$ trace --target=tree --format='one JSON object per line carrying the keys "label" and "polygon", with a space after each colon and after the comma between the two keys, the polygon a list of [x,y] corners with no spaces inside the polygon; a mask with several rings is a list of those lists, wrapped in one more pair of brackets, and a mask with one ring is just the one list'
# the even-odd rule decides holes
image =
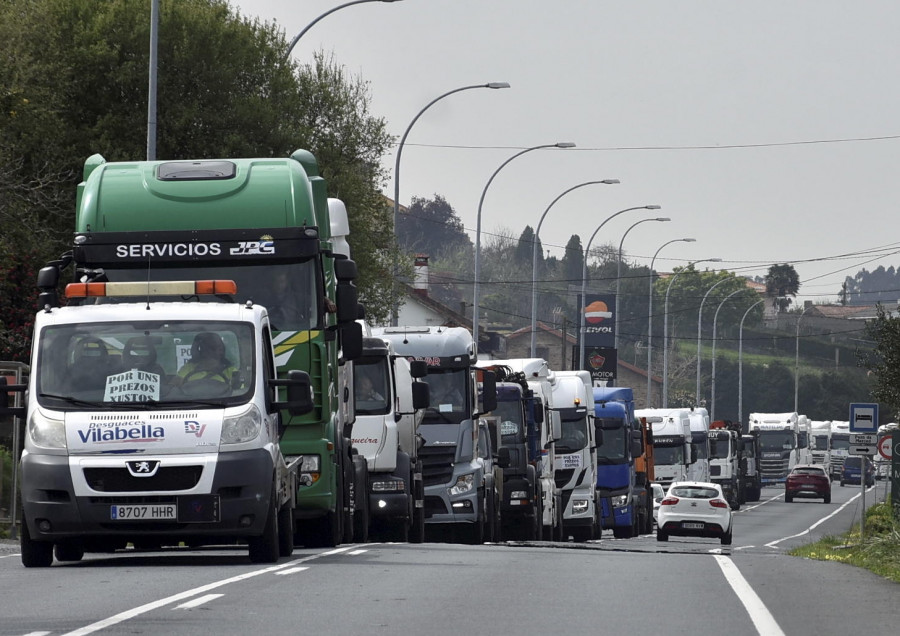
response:
{"label": "tree", "polygon": [[473,255],[473,247],[463,224],[452,207],[441,195],[436,194],[433,200],[413,196],[411,205],[405,213],[401,213],[397,230],[399,246],[406,252],[423,253],[439,259],[445,252],[453,252],[462,249]]}
{"label": "tree", "polygon": [[766,290],[766,295],[772,299],[773,305],[778,308],[779,312],[784,312],[791,303],[790,295],[795,297],[800,287],[800,283],[798,275],[793,266],[789,264],[775,264],[770,267],[765,278]]}
{"label": "tree", "polygon": [[896,416],[900,416],[900,317],[891,316],[885,310],[879,303],[876,308],[876,318],[866,323],[866,335],[876,343],[872,351],[856,351],[860,366],[867,368],[873,380],[872,395],[877,400],[886,404]]}
{"label": "tree", "polygon": [[570,284],[580,284],[583,275],[584,253],[579,235],[575,234],[570,237],[566,245],[563,260],[563,280]]}
{"label": "tree", "polygon": [[[159,32],[158,119],[157,155],[165,159],[285,156],[302,147],[316,155],[330,195],[342,198],[347,205],[351,227],[350,244],[361,273],[360,296],[369,306],[369,315],[388,314],[393,238],[390,216],[380,194],[386,179],[380,160],[392,141],[383,119],[370,114],[368,84],[347,74],[334,60],[319,53],[308,66],[282,62],[287,44],[278,26],[242,17],[223,0],[181,0],[162,3]],[[63,205],[45,208],[32,199],[16,209],[22,224],[42,230],[34,238],[39,256],[45,260],[69,248],[75,191],[84,159],[98,151],[109,161],[142,159],[145,155],[149,26],[147,3],[128,0],[8,0],[0,4],[0,175],[6,190],[40,182],[41,198]]]}

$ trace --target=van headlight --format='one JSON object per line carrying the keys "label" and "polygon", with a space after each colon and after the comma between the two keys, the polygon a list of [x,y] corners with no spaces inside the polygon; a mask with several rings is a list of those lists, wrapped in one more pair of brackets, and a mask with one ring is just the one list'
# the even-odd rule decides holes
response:
{"label": "van headlight", "polygon": [[28,433],[32,443],[36,446],[48,449],[67,449],[65,425],[64,420],[55,419],[45,416],[40,409],[34,409],[28,421]]}
{"label": "van headlight", "polygon": [[262,417],[258,409],[254,404],[249,409],[240,415],[224,417],[220,440],[221,444],[236,444],[248,442],[254,440],[260,433],[262,421]]}

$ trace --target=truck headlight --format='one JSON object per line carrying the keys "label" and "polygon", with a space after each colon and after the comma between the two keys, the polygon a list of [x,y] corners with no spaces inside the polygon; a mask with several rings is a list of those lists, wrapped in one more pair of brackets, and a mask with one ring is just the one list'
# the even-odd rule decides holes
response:
{"label": "truck headlight", "polygon": [[403,480],[386,480],[384,481],[375,481],[371,482],[371,487],[373,492],[404,492],[405,488],[405,484]]}
{"label": "truck headlight", "polygon": [[586,500],[577,500],[572,502],[572,510],[573,514],[582,514],[587,512],[589,507],[589,502]]}
{"label": "truck headlight", "polygon": [[470,491],[474,488],[474,474],[470,473],[458,477],[456,482],[453,486],[449,488],[449,495],[454,496],[464,494]]}
{"label": "truck headlight", "polygon": [[259,434],[261,429],[262,419],[261,415],[258,409],[254,404],[249,409],[240,415],[225,417],[223,423],[220,439],[221,444],[236,444],[248,442],[254,440]]}
{"label": "truck headlight", "polygon": [[628,502],[628,495],[621,495],[619,496],[615,496],[611,497],[611,503],[614,508],[617,508],[626,506]]}
{"label": "truck headlight", "polygon": [[49,449],[67,449],[65,426],[64,421],[47,417],[42,413],[40,409],[35,409],[32,413],[28,421],[28,433],[32,443],[36,446]]}

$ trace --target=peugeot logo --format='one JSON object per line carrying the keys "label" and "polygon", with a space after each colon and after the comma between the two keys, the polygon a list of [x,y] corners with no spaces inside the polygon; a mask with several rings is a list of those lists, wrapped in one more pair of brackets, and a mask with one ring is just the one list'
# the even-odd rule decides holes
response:
{"label": "peugeot logo", "polygon": [[135,477],[151,477],[155,475],[159,468],[160,462],[155,460],[139,460],[137,461],[127,461],[126,464],[128,470],[131,475]]}

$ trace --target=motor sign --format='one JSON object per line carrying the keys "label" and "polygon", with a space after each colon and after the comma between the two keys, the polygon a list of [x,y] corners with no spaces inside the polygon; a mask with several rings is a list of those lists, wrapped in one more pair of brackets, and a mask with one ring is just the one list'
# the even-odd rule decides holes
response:
{"label": "motor sign", "polygon": [[859,433],[874,433],[877,431],[879,418],[878,413],[878,403],[850,403],[849,431]]}
{"label": "motor sign", "polygon": [[878,443],[878,452],[881,457],[888,460],[892,460],[893,448],[893,435],[885,435]]}

